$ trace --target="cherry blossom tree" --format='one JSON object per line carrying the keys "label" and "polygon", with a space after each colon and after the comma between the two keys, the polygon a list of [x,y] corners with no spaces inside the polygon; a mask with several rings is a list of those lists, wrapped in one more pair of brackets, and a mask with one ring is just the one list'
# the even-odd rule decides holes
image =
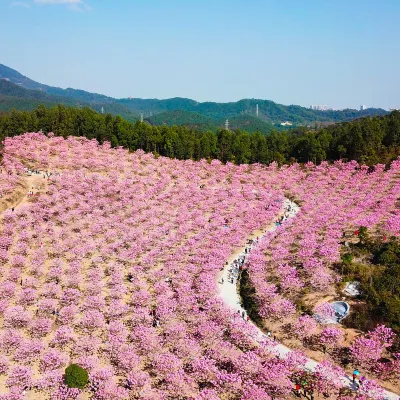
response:
{"label": "cherry blossom tree", "polygon": [[[328,291],[340,278],[330,266],[340,260],[342,233],[360,226],[391,232],[400,231],[396,202],[400,194],[399,176],[400,161],[394,161],[389,169],[378,165],[372,174],[355,162],[343,162],[284,166],[236,165],[229,163],[169,159],[138,151],[133,153],[80,137],[64,138],[38,132],[5,139],[3,163],[14,179],[7,180],[0,173],[0,190],[9,193],[24,180],[24,166],[39,169],[43,174],[35,176],[44,188],[35,198],[3,213],[0,236],[0,316],[5,320],[0,330],[0,373],[4,375],[12,396],[20,396],[24,385],[34,383],[41,395],[56,399],[77,398],[81,392],[63,385],[62,372],[67,362],[77,362],[89,371],[93,399],[123,399],[134,398],[161,400],[179,395],[197,400],[227,398],[255,399],[288,398],[292,387],[291,376],[304,368],[306,357],[298,351],[278,360],[272,341],[260,339],[254,326],[233,314],[219,297],[217,280],[222,266],[253,232],[263,230],[284,213],[284,195],[293,198],[302,206],[297,215],[263,235],[248,255],[245,266],[261,318],[290,325],[297,338],[313,337],[330,349],[340,345],[342,332],[330,326],[320,327],[312,317],[300,315],[296,307],[307,290]],[[382,326],[357,340],[350,349],[355,362],[388,379],[396,379],[399,364],[395,355],[389,353],[394,335]],[[318,388],[337,396],[342,371],[326,360],[318,368]],[[368,382],[358,398],[379,396],[379,390]],[[332,319],[334,310],[323,304],[314,311]],[[380,361],[383,354],[391,359],[386,368]],[[33,372],[41,375],[33,382]]]}

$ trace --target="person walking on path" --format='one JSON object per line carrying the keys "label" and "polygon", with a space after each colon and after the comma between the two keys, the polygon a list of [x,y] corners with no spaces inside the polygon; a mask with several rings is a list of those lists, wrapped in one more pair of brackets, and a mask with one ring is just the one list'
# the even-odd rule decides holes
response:
{"label": "person walking on path", "polygon": [[360,373],[356,368],[353,372],[352,377],[353,384],[357,383],[356,382],[356,379],[357,377]]}
{"label": "person walking on path", "polygon": [[307,381],[305,380],[302,381],[302,385],[304,392],[304,396],[307,397]]}
{"label": "person walking on path", "polygon": [[297,382],[295,385],[295,393],[297,397],[301,397],[300,386],[299,382],[298,384]]}

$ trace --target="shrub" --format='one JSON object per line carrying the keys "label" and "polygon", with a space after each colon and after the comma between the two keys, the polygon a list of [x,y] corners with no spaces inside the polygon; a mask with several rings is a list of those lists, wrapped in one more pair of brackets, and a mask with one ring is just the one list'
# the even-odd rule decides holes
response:
{"label": "shrub", "polygon": [[366,245],[369,240],[368,228],[364,226],[360,226],[359,230],[358,231],[358,235],[360,242],[361,245]]}
{"label": "shrub", "polygon": [[72,364],[66,368],[65,373],[65,384],[70,388],[76,388],[83,389],[86,385],[87,384],[89,379],[88,372],[83,368],[76,364]]}
{"label": "shrub", "polygon": [[342,255],[341,259],[343,264],[347,266],[351,265],[353,261],[353,255],[350,253],[346,253]]}

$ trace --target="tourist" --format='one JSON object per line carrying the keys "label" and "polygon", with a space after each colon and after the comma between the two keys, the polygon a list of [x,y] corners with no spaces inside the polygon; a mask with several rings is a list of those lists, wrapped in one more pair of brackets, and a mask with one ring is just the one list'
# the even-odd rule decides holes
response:
{"label": "tourist", "polygon": [[304,380],[303,379],[302,384],[304,392],[304,396],[307,397],[307,382],[308,381]]}
{"label": "tourist", "polygon": [[298,382],[297,381],[294,387],[295,388],[294,390],[297,397],[300,397],[301,395],[300,390],[300,386]]}
{"label": "tourist", "polygon": [[356,383],[356,379],[357,375],[361,374],[360,373],[356,368],[353,372],[352,377],[353,383]]}
{"label": "tourist", "polygon": [[301,395],[300,391],[300,387],[299,383],[296,383],[295,386],[295,392],[297,397],[300,397]]}

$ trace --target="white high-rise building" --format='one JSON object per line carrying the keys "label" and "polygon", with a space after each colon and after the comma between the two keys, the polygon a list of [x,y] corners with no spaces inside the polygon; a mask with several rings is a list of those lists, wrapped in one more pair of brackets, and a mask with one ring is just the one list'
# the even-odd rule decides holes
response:
{"label": "white high-rise building", "polygon": [[329,109],[330,108],[326,105],[312,105],[311,104],[310,109],[314,110],[325,111]]}
{"label": "white high-rise building", "polygon": [[361,105],[360,107],[360,111],[366,110],[368,107],[365,105]]}

